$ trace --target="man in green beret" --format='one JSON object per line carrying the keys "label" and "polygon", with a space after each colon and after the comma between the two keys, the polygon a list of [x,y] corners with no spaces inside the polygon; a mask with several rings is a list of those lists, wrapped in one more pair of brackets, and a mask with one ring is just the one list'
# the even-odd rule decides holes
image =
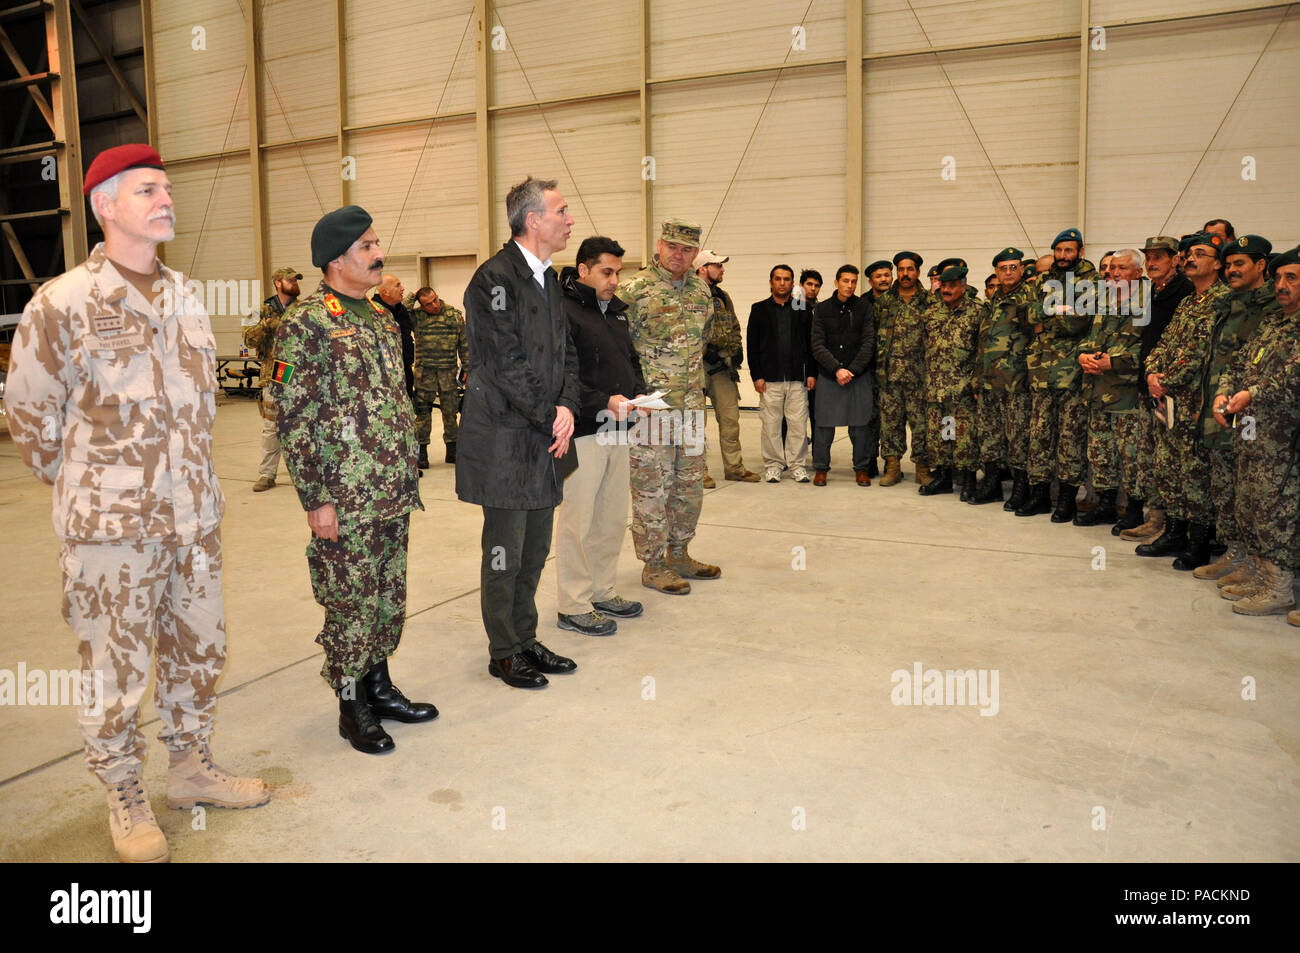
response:
{"label": "man in green beret", "polygon": [[886,466],[879,485],[893,486],[902,480],[901,459],[908,446],[908,428],[911,427],[911,456],[918,486],[929,482],[924,383],[925,375],[925,350],[922,318],[933,297],[920,283],[921,255],[911,251],[901,251],[892,258],[898,275],[891,288],[878,297],[875,309],[877,342],[876,353],[876,381],[879,398],[881,432],[880,443]]}
{"label": "man in green beret", "polygon": [[951,264],[941,274],[939,299],[930,304],[923,316],[926,356],[927,442],[935,469],[931,481],[917,490],[925,496],[953,492],[955,485],[961,487],[961,500],[968,501],[974,496],[977,453],[973,384],[979,332],[983,309],[981,304],[967,295],[967,268],[961,264]]}

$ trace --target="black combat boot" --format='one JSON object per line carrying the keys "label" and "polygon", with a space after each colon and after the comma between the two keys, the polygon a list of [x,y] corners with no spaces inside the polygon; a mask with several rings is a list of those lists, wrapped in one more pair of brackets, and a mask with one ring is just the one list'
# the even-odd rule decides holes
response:
{"label": "black combat boot", "polygon": [[928,496],[953,492],[953,468],[943,466],[933,468],[931,472],[932,478],[930,482],[918,488],[918,494]]}
{"label": "black combat boot", "polygon": [[1112,534],[1117,536],[1129,529],[1135,529],[1143,523],[1145,519],[1143,513],[1144,501],[1131,495],[1127,499],[1125,515],[1119,518],[1112,528]]}
{"label": "black combat boot", "polygon": [[1188,520],[1167,516],[1164,532],[1152,542],[1139,545],[1135,548],[1136,555],[1144,557],[1164,557],[1181,555],[1188,546]]}
{"label": "black combat boot", "polygon": [[1079,486],[1066,484],[1062,482],[1059,486],[1056,506],[1051,515],[1051,522],[1056,523],[1062,523],[1071,522],[1077,513],[1077,504],[1076,499]]}
{"label": "black combat boot", "polygon": [[1003,501],[1003,494],[1001,474],[998,463],[984,463],[984,476],[977,485],[975,494],[969,502],[978,505]]}
{"label": "black combat boot", "polygon": [[456,441],[451,441],[446,444],[445,462],[451,464],[455,464],[456,460]]}
{"label": "black combat boot", "polygon": [[[340,735],[351,744],[353,748],[364,753],[375,754],[383,753],[396,749],[393,740],[384,730],[378,718],[370,708],[363,678],[356,681],[339,693],[339,708],[340,712],[338,730]],[[352,699],[345,698],[347,694],[354,694]]]}
{"label": "black combat boot", "polygon": [[960,490],[960,502],[970,502],[974,496],[975,486],[975,470],[959,469],[956,473],[955,482],[955,488]]}
{"label": "black combat boot", "polygon": [[879,476],[878,457],[872,457],[866,468],[866,473],[869,478],[876,478]]}
{"label": "black combat boot", "polygon": [[417,465],[418,469],[428,469],[431,465],[428,456],[428,444],[424,444],[420,446],[419,457]]}
{"label": "black combat boot", "polygon": [[416,723],[434,720],[439,714],[434,705],[427,703],[413,703],[391,682],[386,659],[373,667],[361,680],[365,686],[369,708],[379,718],[386,718],[406,723]]}
{"label": "black combat boot", "polygon": [[1017,468],[1014,472],[1014,480],[1011,494],[1004,506],[1005,511],[1014,512],[1024,505],[1029,493],[1029,484],[1027,471]]}
{"label": "black combat boot", "polygon": [[1191,522],[1188,527],[1187,534],[1187,544],[1184,552],[1175,559],[1172,565],[1175,570],[1189,572],[1207,564],[1211,561],[1211,553],[1210,540],[1213,530],[1213,525]]}
{"label": "black combat boot", "polygon": [[1015,512],[1016,517],[1030,517],[1045,514],[1052,512],[1052,504],[1050,494],[1050,483],[1046,482],[1030,485],[1025,501]]}
{"label": "black combat boot", "polygon": [[1097,505],[1090,511],[1077,513],[1073,520],[1073,524],[1077,526],[1091,526],[1114,523],[1118,518],[1116,506],[1117,489],[1107,489],[1099,492]]}

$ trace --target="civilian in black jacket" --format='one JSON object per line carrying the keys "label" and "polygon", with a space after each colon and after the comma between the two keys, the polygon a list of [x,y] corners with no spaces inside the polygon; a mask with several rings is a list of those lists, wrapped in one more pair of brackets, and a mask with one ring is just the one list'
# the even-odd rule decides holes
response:
{"label": "civilian in black jacket", "polygon": [[536,588],[550,548],[554,508],[562,501],[562,486],[555,462],[569,452],[578,403],[577,358],[568,334],[559,283],[550,265],[550,256],[565,247],[573,221],[556,183],[529,178],[509,191],[506,203],[512,239],[474,272],[464,296],[470,359],[456,466],[456,488],[459,499],[483,506],[481,609],[490,645],[489,673],[514,687],[539,688],[548,684],[544,674],[576,671],[576,663],[551,652],[537,640]]}
{"label": "civilian in black jacket", "polygon": [[626,434],[628,399],[644,395],[646,388],[639,357],[633,345],[626,316],[627,305],[615,295],[625,249],[612,239],[596,235],[583,241],[578,250],[577,267],[565,267],[560,278],[570,337],[578,357],[579,407],[573,443],[581,465],[565,479],[564,500],[557,512],[555,533],[558,627],[590,635],[611,635],[618,625],[610,616],[629,618],[641,615],[643,604],[624,599],[615,592],[617,563],[628,520],[630,463]]}
{"label": "civilian in black jacket", "polygon": [[[796,482],[808,482],[807,465],[808,442],[807,433],[808,388],[812,383],[804,314],[792,307],[794,274],[789,265],[780,264],[773,267],[768,275],[772,296],[752,305],[747,326],[747,342],[752,380],[760,398],[761,444],[765,467],[764,479],[770,483],[778,483],[782,472],[789,467]],[[781,435],[783,421],[786,425],[785,437]]]}
{"label": "civilian in black jacket", "polygon": [[[378,296],[381,302],[393,315],[400,328],[405,386],[409,397],[414,401],[414,323],[410,314],[402,302],[405,292],[400,280],[394,274],[384,273],[378,288]],[[420,465],[427,466],[427,459]]]}
{"label": "civilian in black jacket", "polygon": [[859,486],[869,486],[869,430],[874,397],[868,370],[873,362],[875,336],[871,301],[857,296],[858,268],[847,264],[837,269],[835,294],[814,309],[811,333],[812,357],[817,365],[818,417],[813,437],[814,485],[824,486],[830,466],[830,449],[836,426],[848,426],[853,451],[853,464]]}

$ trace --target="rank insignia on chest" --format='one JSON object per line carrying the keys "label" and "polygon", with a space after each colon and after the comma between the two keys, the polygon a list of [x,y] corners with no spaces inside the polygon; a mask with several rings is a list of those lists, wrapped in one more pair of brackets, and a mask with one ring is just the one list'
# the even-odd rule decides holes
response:
{"label": "rank insignia on chest", "polygon": [[282,384],[287,384],[290,380],[295,366],[282,361],[275,361],[271,377],[272,381]]}
{"label": "rank insignia on chest", "polygon": [[1254,358],[1252,363],[1258,364],[1261,360],[1265,352],[1265,348],[1260,348],[1255,357]]}
{"label": "rank insignia on chest", "polygon": [[323,298],[324,303],[329,314],[335,317],[340,317],[346,312],[341,302],[332,294],[327,293]]}
{"label": "rank insignia on chest", "polygon": [[329,332],[329,337],[332,339],[354,336],[358,330],[356,326],[348,326],[334,329]]}
{"label": "rank insignia on chest", "polygon": [[390,322],[384,322],[384,329],[389,332],[394,333],[398,333],[400,329],[398,325]]}

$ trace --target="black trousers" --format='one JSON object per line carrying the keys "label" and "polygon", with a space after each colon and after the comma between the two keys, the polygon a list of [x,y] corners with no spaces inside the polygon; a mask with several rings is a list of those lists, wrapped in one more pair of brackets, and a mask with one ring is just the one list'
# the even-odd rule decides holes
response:
{"label": "black trousers", "polygon": [[[831,447],[836,427],[815,426],[813,430],[812,453],[814,471],[829,471]],[[866,470],[871,459],[869,442],[870,436],[870,425],[849,426],[848,429],[852,450],[853,467],[855,471]]]}
{"label": "black trousers", "polygon": [[510,510],[484,506],[484,523],[482,535],[481,594],[481,612],[493,659],[506,658],[535,644],[538,619],[535,597],[541,573],[550,550],[554,509]]}

